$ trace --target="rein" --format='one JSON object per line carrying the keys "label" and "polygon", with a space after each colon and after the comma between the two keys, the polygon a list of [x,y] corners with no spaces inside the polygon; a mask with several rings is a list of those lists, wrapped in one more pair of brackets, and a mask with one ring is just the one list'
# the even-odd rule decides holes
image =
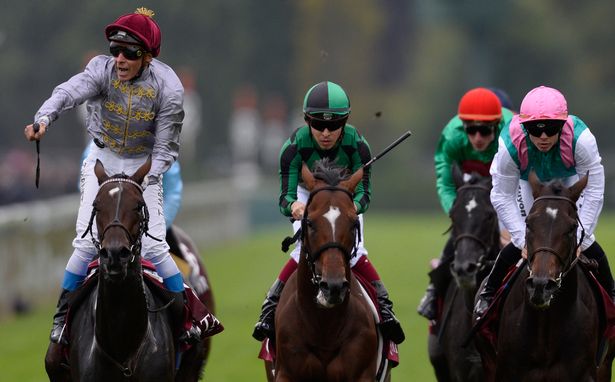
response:
{"label": "rein", "polygon": [[356,255],[358,248],[358,244],[360,241],[360,229],[358,221],[353,230],[353,235],[355,238],[355,242],[353,247],[350,251],[340,243],[336,241],[332,241],[324,244],[314,251],[309,248],[307,237],[307,227],[312,224],[308,216],[308,208],[316,194],[322,191],[344,192],[353,201],[353,194],[346,189],[334,186],[326,186],[315,190],[310,193],[306,205],[304,215],[301,221],[301,228],[297,233],[301,232],[300,235],[303,246],[303,251],[310,267],[312,274],[311,280],[314,285],[318,285],[322,277],[323,276],[317,274],[315,267],[315,263],[324,251],[332,248],[340,250],[348,262]]}
{"label": "rein", "polygon": [[563,279],[571,271],[578,261],[579,258],[576,256],[576,252],[583,242],[585,234],[585,230],[577,212],[578,208],[575,202],[568,197],[555,195],[551,195],[547,196],[540,196],[534,200],[534,204],[540,201],[551,200],[562,200],[568,202],[573,206],[575,213],[575,219],[581,227],[581,235],[579,241],[574,246],[570,254],[575,258],[568,264],[566,264],[558,252],[549,247],[541,247],[537,248],[528,254],[528,258],[527,265],[529,273],[529,277],[533,277],[533,273],[531,267],[533,260],[538,252],[546,252],[555,256],[561,264],[563,271],[559,273],[555,281],[558,287],[560,287]]}

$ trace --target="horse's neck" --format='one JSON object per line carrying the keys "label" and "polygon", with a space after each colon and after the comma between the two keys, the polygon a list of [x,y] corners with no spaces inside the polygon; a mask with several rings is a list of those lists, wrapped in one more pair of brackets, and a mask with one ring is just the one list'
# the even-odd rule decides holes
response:
{"label": "horse's neck", "polygon": [[96,333],[98,342],[104,342],[105,349],[116,350],[127,353],[131,351],[131,342],[135,347],[140,344],[147,328],[148,317],[147,304],[142,275],[138,273],[129,275],[121,282],[113,283],[105,280],[101,275],[99,279],[96,315]]}

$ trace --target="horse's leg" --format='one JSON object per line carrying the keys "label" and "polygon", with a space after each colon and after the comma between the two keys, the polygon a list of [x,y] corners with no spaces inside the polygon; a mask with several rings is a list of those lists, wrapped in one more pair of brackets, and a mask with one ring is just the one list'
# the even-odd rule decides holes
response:
{"label": "horse's leg", "polygon": [[202,376],[204,364],[204,357],[203,355],[206,351],[202,342],[193,346],[182,355],[180,367],[175,376],[175,382],[198,382]]}
{"label": "horse's leg", "polygon": [[612,374],[612,364],[615,357],[615,341],[608,341],[607,343],[608,349],[605,351],[607,352],[602,363],[600,365],[598,369],[598,376],[597,378],[598,382],[610,382]]}
{"label": "horse's leg", "polygon": [[63,353],[63,346],[55,343],[50,342],[45,358],[45,368],[47,373],[49,377],[50,382],[70,382],[71,380],[70,374],[69,370],[65,365],[66,360]]}
{"label": "horse's leg", "polygon": [[441,382],[450,380],[450,375],[445,357],[436,335],[430,334],[428,337],[428,354],[436,376],[436,379]]}
{"label": "horse's leg", "polygon": [[267,380],[269,382],[273,382],[274,380],[274,367],[273,362],[269,361],[264,361],[265,369]]}

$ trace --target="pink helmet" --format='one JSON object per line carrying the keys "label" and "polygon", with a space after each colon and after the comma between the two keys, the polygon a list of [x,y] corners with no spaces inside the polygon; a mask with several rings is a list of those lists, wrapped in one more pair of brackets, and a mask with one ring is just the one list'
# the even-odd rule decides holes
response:
{"label": "pink helmet", "polygon": [[108,25],[105,29],[105,34],[108,40],[112,40],[132,42],[123,35],[118,33],[118,31],[123,31],[129,34],[138,40],[148,52],[151,52],[153,57],[157,57],[160,51],[161,39],[161,34],[158,24],[153,20],[154,12],[148,9],[142,7],[137,9],[134,13],[128,14],[121,16],[112,24]]}
{"label": "pink helmet", "polygon": [[535,120],[551,119],[560,120],[566,120],[568,116],[567,102],[561,92],[553,88],[544,86],[540,86],[531,90],[524,98],[521,104],[519,116],[520,123]]}

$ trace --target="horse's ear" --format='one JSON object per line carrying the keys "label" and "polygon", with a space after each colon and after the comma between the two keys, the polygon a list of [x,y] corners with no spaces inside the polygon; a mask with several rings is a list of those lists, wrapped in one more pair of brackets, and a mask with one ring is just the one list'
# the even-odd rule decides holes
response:
{"label": "horse's ear", "polygon": [[314,187],[316,182],[316,180],[312,173],[305,162],[302,164],[302,168],[301,173],[302,179],[307,189],[311,191]]}
{"label": "horse's ear", "polygon": [[344,181],[340,182],[340,186],[344,188],[345,188],[353,194],[357,186],[363,177],[364,172],[363,167],[360,167],[356,172],[352,174],[350,178]]}
{"label": "horse's ear", "polygon": [[97,158],[96,163],[94,169],[95,175],[96,175],[99,182],[99,185],[109,178],[105,171],[104,166],[101,161]]}
{"label": "horse's ear", "polygon": [[140,184],[144,181],[143,180],[147,174],[150,170],[152,162],[152,160],[151,155],[150,155],[144,164],[140,166],[135,173],[131,176],[131,179]]}
{"label": "horse's ear", "polygon": [[533,197],[536,198],[540,195],[540,193],[543,187],[543,185],[533,169],[529,172],[528,181],[531,187],[532,191]]}
{"label": "horse's ear", "polygon": [[461,169],[458,165],[459,164],[453,164],[452,168],[451,169],[452,177],[456,187],[457,188],[461,187],[464,183],[463,176]]}
{"label": "horse's ear", "polygon": [[589,171],[586,174],[578,180],[575,184],[570,187],[571,197],[574,201],[577,201],[581,193],[588,183]]}

